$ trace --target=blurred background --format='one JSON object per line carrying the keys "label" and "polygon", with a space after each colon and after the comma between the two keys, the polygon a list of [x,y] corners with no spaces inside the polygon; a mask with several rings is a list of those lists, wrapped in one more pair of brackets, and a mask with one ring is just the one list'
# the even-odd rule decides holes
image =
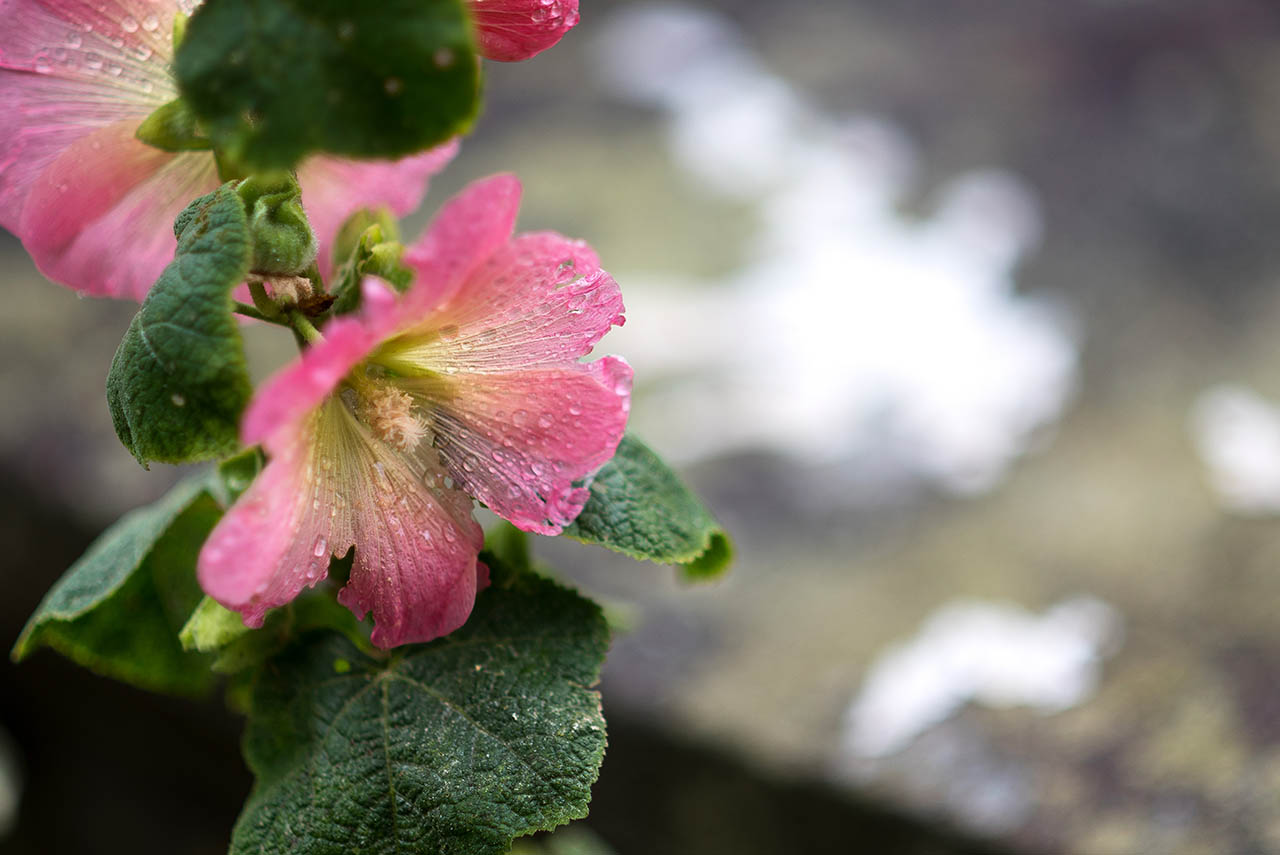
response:
{"label": "blurred background", "polygon": [[[1264,0],[1035,0],[707,2],[681,5],[584,0],[583,22],[558,48],[520,65],[489,65],[488,110],[405,233],[414,236],[440,202],[474,177],[514,169],[527,186],[521,225],[587,238],[623,287],[629,323],[601,343],[637,368],[632,428],[682,469],[738,540],[739,563],[723,582],[689,588],[667,568],[637,564],[575,544],[539,539],[538,556],[626,616],[603,681],[611,744],[586,828],[533,846],[551,854],[698,855],[859,851],[894,853],[1280,853],[1280,249],[1280,9]],[[0,663],[0,852],[221,852],[251,781],[237,752],[240,723],[216,698],[204,704],[160,698],[97,678],[46,651],[20,667]],[[180,472],[140,469],[113,436],[101,387],[133,306],[82,299],[41,279],[10,235],[0,233],[0,548],[8,558],[0,616],[8,645],[46,590],[94,535],[127,509],[160,495]],[[250,355],[263,376],[289,357],[287,340],[249,328]]]}

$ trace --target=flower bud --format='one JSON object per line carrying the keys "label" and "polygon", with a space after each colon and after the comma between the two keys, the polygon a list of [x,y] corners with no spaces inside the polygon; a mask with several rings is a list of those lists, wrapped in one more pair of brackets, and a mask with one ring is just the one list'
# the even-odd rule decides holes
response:
{"label": "flower bud", "polygon": [[316,259],[317,241],[302,206],[300,188],[295,177],[288,173],[269,173],[248,178],[237,184],[237,192],[245,205],[254,244],[252,270],[257,273],[294,275],[304,272]]}

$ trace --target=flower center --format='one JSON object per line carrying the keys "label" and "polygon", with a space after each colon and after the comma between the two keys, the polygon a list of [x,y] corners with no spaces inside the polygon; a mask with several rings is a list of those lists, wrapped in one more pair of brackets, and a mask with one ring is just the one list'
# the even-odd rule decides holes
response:
{"label": "flower center", "polygon": [[359,399],[359,414],[377,438],[406,453],[413,453],[428,433],[428,427],[422,418],[413,413],[413,400],[410,395],[386,383],[373,382],[358,391]]}

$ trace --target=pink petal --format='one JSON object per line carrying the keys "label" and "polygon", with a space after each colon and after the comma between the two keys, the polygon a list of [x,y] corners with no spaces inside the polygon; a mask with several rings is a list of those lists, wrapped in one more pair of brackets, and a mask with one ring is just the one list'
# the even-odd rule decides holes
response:
{"label": "pink petal", "polygon": [[[504,374],[457,375],[432,397],[430,391],[423,395],[431,409],[439,456],[455,481],[499,515],[523,529],[553,536],[578,515],[587,497],[587,490],[573,486],[613,457],[628,419],[632,369],[620,358],[608,357],[595,362],[515,371]],[[413,380],[400,380],[401,387],[414,392]]]}
{"label": "pink petal", "polygon": [[323,276],[329,277],[332,271],[331,242],[344,221],[359,209],[386,206],[399,216],[409,214],[419,207],[426,192],[429,178],[444,168],[457,152],[458,144],[456,139],[429,151],[396,161],[356,161],[325,156],[313,158],[299,167],[298,178],[303,190],[303,202],[320,245],[318,263]]}
{"label": "pink petal", "polygon": [[417,368],[445,374],[506,372],[531,366],[569,363],[586,354],[613,325],[624,323],[622,296],[615,280],[599,268],[596,256],[586,244],[548,232],[520,235],[496,251],[480,266],[474,269],[449,300],[428,316],[400,342],[391,341],[386,348],[398,351],[396,358]]}
{"label": "pink petal", "polygon": [[303,589],[325,577],[330,556],[356,549],[349,583],[338,598],[361,618],[371,610],[376,623],[371,640],[380,647],[430,640],[460,627],[471,610],[481,573],[476,560],[484,535],[471,516],[471,500],[456,490],[444,488],[444,473],[421,459],[403,457],[370,435],[335,397],[297,422],[286,442],[280,434],[268,466],[212,532],[201,552],[197,571],[201,585],[210,596],[243,615],[247,625],[259,627],[268,609],[288,603]]}
{"label": "pink petal", "polygon": [[3,24],[0,28],[0,225],[22,236],[19,225],[28,190],[37,177],[67,146],[94,130],[128,118],[136,123],[176,94],[170,75],[172,18],[180,3],[142,0],[115,0],[91,3],[68,0],[11,0],[3,6]]}
{"label": "pink petal", "polygon": [[212,157],[202,152],[171,154],[147,146],[134,138],[135,120],[122,121],[90,133],[68,146],[38,177],[30,187],[18,232],[40,271],[53,280],[92,295],[141,299],[173,257],[176,244],[172,221],[192,199],[215,188],[218,182]]}
{"label": "pink petal", "polygon": [[521,184],[513,175],[501,174],[472,183],[443,206],[421,238],[405,252],[404,263],[415,271],[415,281],[401,302],[401,316],[407,324],[415,323],[455,292],[466,277],[509,238],[514,227],[521,193]]}
{"label": "pink petal", "polygon": [[470,0],[469,4],[478,33],[479,52],[489,59],[503,61],[516,61],[530,58],[557,43],[566,32],[579,22],[578,0]]}
{"label": "pink petal", "polygon": [[241,436],[246,445],[262,443],[273,454],[281,453],[289,447],[296,424],[328,398],[337,388],[339,384],[379,341],[378,332],[356,318],[341,317],[324,326],[324,339],[311,345],[295,360],[259,387],[242,419]]}

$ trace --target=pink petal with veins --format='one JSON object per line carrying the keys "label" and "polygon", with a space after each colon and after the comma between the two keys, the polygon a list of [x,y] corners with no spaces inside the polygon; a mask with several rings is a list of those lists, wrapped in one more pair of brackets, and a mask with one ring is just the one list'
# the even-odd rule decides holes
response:
{"label": "pink petal with veins", "polygon": [[241,438],[246,445],[262,444],[272,455],[286,450],[293,441],[292,435],[298,422],[327,399],[351,370],[361,361],[378,342],[377,334],[356,318],[342,316],[326,325],[323,339],[306,348],[299,358],[278,372],[257,390],[242,419]]}
{"label": "pink petal with veins", "polygon": [[136,121],[126,120],[98,130],[74,142],[40,174],[29,189],[19,229],[24,245],[43,274],[54,281],[66,283],[89,295],[141,299],[175,255],[173,221],[191,200],[219,186],[213,160],[206,152],[170,154],[145,145],[133,137]]}
{"label": "pink petal with veins", "polygon": [[177,94],[168,70],[172,55],[172,19],[179,6],[189,9],[193,4],[165,0],[103,0],[94,3],[69,0],[5,0],[0,3],[0,121],[0,225],[17,234],[28,190],[43,170],[69,145],[95,130],[129,118],[136,123]]}
{"label": "pink petal with veins", "polygon": [[420,321],[441,303],[450,298],[471,272],[509,240],[515,223],[521,194],[521,184],[513,175],[501,174],[471,183],[443,206],[422,236],[405,250],[404,263],[415,271],[415,281],[405,295],[399,311],[405,326]]}
{"label": "pink petal with veins", "polygon": [[468,0],[476,27],[479,52],[489,59],[501,61],[517,61],[530,58],[555,45],[579,20],[578,0]]}
{"label": "pink petal with veins", "polygon": [[372,436],[337,399],[330,399],[294,425],[285,442],[281,433],[268,466],[213,530],[202,549],[196,570],[203,590],[227,608],[241,612],[247,625],[260,626],[268,609],[283,605],[326,576],[330,558],[356,549],[349,583],[338,596],[360,619],[371,610],[375,620],[372,643],[383,648],[433,639],[460,627],[469,614],[484,571],[476,562],[484,533],[471,518],[472,500],[455,489],[445,487],[444,473],[423,458],[401,456]]}
{"label": "pink petal with veins", "polygon": [[612,326],[625,323],[621,293],[613,278],[599,268],[596,255],[586,244],[551,233],[529,233],[510,240],[473,269],[448,300],[413,326],[407,317],[400,328],[409,330],[403,343],[391,342],[386,347],[398,349],[397,359],[425,370],[449,374],[472,372],[503,372],[536,365],[564,364],[587,354]]}
{"label": "pink petal with veins", "polygon": [[[587,497],[587,490],[573,486],[613,457],[627,421],[633,371],[621,358],[607,357],[596,362],[520,370],[504,374],[460,374],[446,387],[451,394],[434,402],[434,426],[440,458],[456,482],[500,516],[524,530],[555,536],[578,515]],[[414,389],[407,382],[401,388]]]}

